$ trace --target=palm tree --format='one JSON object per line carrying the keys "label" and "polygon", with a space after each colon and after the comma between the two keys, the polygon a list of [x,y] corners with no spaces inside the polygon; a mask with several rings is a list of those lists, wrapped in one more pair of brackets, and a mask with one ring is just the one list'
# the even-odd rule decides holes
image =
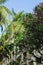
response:
{"label": "palm tree", "polygon": [[[13,44],[9,45],[9,42],[7,45],[6,39],[5,39],[7,34],[6,32],[6,29],[9,24],[10,24],[11,20],[10,19],[11,13],[9,9],[4,6],[1,5],[1,3],[3,3],[7,0],[0,0],[0,23],[1,31],[3,31],[0,39],[0,62],[3,62],[3,60],[5,57],[8,58],[11,52],[9,52],[13,50],[11,49],[13,45],[14,46]],[[10,45],[10,49],[9,51],[9,47]],[[4,32],[3,30],[4,28]],[[5,35],[4,33],[5,33],[6,33]],[[7,46],[8,46],[8,47],[7,48]]]}
{"label": "palm tree", "polygon": [[[21,19],[22,16],[21,15],[22,15],[22,12],[19,13],[20,13],[15,15],[15,14],[12,14],[14,17],[12,22],[11,21],[9,21],[9,14],[11,14],[10,11],[5,6],[0,6],[0,11],[1,13],[0,13],[1,14],[0,17],[1,19],[0,19],[0,25],[4,26],[3,25],[7,27],[4,30],[1,36],[1,39],[0,40],[1,42],[0,43],[2,43],[2,45],[0,46],[0,51],[1,51],[2,59],[1,62],[4,58],[9,58],[11,56],[11,53],[15,50],[13,48],[14,48],[14,45],[19,45],[18,43],[19,43],[19,40],[21,40],[23,38],[23,34],[24,34],[24,26],[22,25],[22,20],[20,22],[19,17]],[[13,44],[12,44],[12,40],[14,39]],[[8,24],[8,26],[5,25]],[[8,17],[5,16],[7,15]],[[11,23],[9,24],[9,22]],[[10,13],[8,14],[8,13]],[[16,19],[14,20],[14,19]],[[11,58],[10,59],[11,60]],[[7,19],[6,19],[7,18]],[[22,27],[22,28],[21,28]],[[2,50],[2,51],[1,50]],[[4,56],[4,57],[3,57]]]}

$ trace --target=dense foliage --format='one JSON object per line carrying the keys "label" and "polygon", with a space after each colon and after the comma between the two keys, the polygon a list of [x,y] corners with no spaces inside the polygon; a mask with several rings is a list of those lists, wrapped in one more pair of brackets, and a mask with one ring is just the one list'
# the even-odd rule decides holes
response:
{"label": "dense foliage", "polygon": [[[21,56],[19,57],[17,57],[17,55],[21,53],[22,55],[22,52],[24,56],[24,60],[25,64],[24,65],[26,64],[27,65],[26,62],[27,58],[26,60],[26,55],[27,51],[28,53],[36,58],[36,60],[35,60],[37,63],[42,63],[41,60],[41,58],[43,54],[41,51],[42,49],[43,51],[43,3],[41,3],[34,8],[34,13],[33,14],[31,13],[27,13],[21,12],[15,13],[13,9],[12,12],[7,8],[4,6],[0,6],[0,20],[1,34],[2,32],[0,39],[0,63],[3,63],[5,61],[3,60],[10,59],[11,61],[8,63],[11,65],[20,65]],[[14,54],[16,51],[16,55],[15,54],[16,60],[13,59],[13,61],[11,57],[11,56],[14,57]],[[0,0],[0,4],[1,3],[5,1],[6,0],[1,0],[3,1]],[[37,52],[40,54],[41,55],[37,55]],[[34,60],[33,60],[30,58],[32,62],[34,61]],[[12,20],[9,18],[12,17]],[[15,52],[14,53],[14,48],[15,48]],[[35,55],[35,52],[34,51],[37,51]]]}

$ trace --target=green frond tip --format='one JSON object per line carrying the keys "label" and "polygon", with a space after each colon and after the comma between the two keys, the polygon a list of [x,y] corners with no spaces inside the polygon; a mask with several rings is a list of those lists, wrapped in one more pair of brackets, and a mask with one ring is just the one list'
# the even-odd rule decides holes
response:
{"label": "green frond tip", "polygon": [[7,0],[0,0],[0,4],[5,2]]}

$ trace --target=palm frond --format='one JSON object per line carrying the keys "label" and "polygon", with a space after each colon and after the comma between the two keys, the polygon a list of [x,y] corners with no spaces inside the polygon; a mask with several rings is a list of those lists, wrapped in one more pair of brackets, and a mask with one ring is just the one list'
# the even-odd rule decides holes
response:
{"label": "palm frond", "polygon": [[5,2],[6,1],[8,0],[0,0],[0,4]]}
{"label": "palm frond", "polygon": [[3,25],[6,26],[6,24],[10,23],[10,19],[11,13],[9,9],[4,6],[0,6],[0,22],[1,30]]}

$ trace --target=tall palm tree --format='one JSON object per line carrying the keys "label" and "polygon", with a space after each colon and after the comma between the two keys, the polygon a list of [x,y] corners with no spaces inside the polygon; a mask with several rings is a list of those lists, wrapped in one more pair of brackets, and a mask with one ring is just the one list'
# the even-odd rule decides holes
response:
{"label": "tall palm tree", "polygon": [[[6,33],[6,31],[5,30],[11,21],[10,19],[11,13],[9,9],[4,6],[1,5],[1,3],[3,3],[7,0],[0,0],[0,23],[1,31],[3,31],[3,28],[5,32]],[[0,39],[0,62],[3,61],[3,60],[6,56],[7,58],[10,53],[10,51],[12,47],[13,46],[14,46],[12,43],[10,46],[9,43],[6,45],[5,46],[6,42],[5,43],[6,39],[5,39],[7,34],[6,34],[4,34],[4,32],[3,32]],[[9,46],[11,47],[10,49],[9,51]],[[7,48],[7,46],[8,46],[8,47]]]}

